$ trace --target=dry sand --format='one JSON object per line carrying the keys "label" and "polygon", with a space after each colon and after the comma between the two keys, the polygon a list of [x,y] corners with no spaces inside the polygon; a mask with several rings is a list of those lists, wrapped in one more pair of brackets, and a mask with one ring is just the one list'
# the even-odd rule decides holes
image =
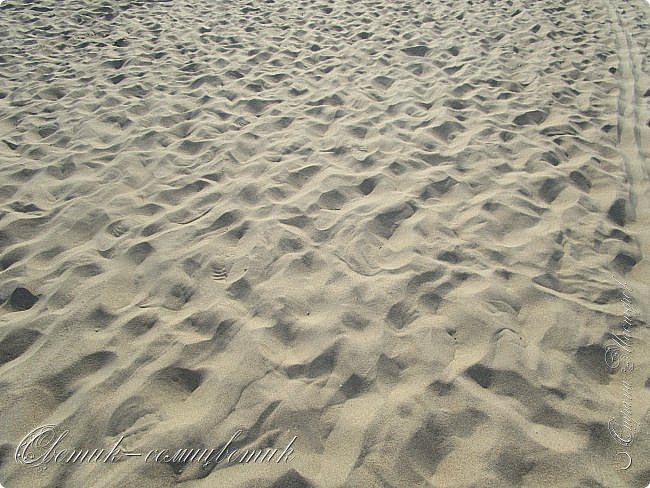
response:
{"label": "dry sand", "polygon": [[[6,488],[59,487],[401,487],[645,487],[650,481],[650,388],[647,327],[650,232],[648,158],[650,135],[649,7],[643,0],[577,1],[206,1],[5,1],[0,8],[0,480]],[[44,424],[70,431],[59,448],[121,448],[148,454],[151,449],[218,448],[241,429],[231,448],[243,451],[293,443],[289,458],[278,462],[164,463],[133,457],[105,463],[47,463],[47,469],[20,464],[15,451],[25,434]],[[635,370],[606,361],[613,334],[633,336],[626,358]],[[634,442],[624,447],[607,428],[611,418],[633,422]]]}

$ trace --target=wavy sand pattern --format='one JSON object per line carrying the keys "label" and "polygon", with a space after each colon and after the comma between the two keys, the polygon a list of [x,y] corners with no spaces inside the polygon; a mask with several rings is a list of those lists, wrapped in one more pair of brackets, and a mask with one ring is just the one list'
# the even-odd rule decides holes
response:
{"label": "wavy sand pattern", "polygon": [[[6,487],[500,487],[645,487],[650,481],[650,432],[647,310],[650,240],[648,157],[650,134],[649,6],[640,0],[524,2],[520,0],[402,1],[129,1],[31,2],[5,0],[0,9],[0,428],[0,478]],[[109,446],[122,436],[127,449],[221,446],[237,429],[245,432],[235,445],[241,449],[284,444],[297,435],[294,457],[287,463],[249,464],[146,463],[135,458],[112,464],[50,465],[46,471],[16,464],[13,453],[22,436],[45,423],[69,430],[68,446]],[[634,461],[627,471],[617,470],[619,446],[606,425],[621,407],[621,374],[608,369],[604,354],[612,333],[622,331],[621,287],[612,276],[627,282],[635,297],[635,371],[630,375],[636,438],[628,450]]]}

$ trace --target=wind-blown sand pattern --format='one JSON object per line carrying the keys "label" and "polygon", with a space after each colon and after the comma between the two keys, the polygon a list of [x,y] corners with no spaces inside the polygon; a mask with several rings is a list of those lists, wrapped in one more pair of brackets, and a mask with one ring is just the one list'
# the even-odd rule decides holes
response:
{"label": "wind-blown sand pattern", "polygon": [[[5,487],[448,487],[645,487],[650,481],[650,388],[647,317],[650,240],[648,156],[650,135],[649,6],[641,0],[549,1],[182,1],[30,2],[5,0],[0,11],[0,479]],[[46,470],[22,465],[13,458],[18,443],[30,430],[48,423],[70,431],[65,446],[109,447],[122,437],[128,450],[221,447],[238,429],[244,432],[233,446],[242,450],[285,445],[296,435],[292,459],[281,463],[157,463],[135,458],[107,464],[49,464]],[[623,374],[605,363],[607,343],[623,330],[622,286],[616,280],[625,281],[634,300],[634,371],[629,374],[635,441],[625,449],[610,434],[607,422],[621,412]],[[617,469],[626,450],[634,461],[628,470]]]}

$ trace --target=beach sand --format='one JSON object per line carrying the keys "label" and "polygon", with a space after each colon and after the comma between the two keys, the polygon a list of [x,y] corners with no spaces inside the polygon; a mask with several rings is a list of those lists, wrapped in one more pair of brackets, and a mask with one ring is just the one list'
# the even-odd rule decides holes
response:
{"label": "beach sand", "polygon": [[[96,488],[511,487],[645,487],[650,481],[650,396],[648,311],[650,235],[648,156],[650,149],[650,7],[642,0],[524,2],[520,0],[402,1],[39,1],[5,0],[0,9],[0,481],[6,488]],[[108,456],[100,462],[65,462],[71,449],[102,449]],[[183,457],[178,449],[224,449],[223,455],[205,463]],[[50,424],[52,431],[30,445],[28,433]],[[267,459],[242,459],[266,448]]]}

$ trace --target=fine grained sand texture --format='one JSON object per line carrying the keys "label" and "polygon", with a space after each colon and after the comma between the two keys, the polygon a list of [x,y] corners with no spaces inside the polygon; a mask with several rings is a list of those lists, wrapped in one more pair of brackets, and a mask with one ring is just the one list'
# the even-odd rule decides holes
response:
{"label": "fine grained sand texture", "polygon": [[[650,389],[647,318],[650,236],[648,161],[650,80],[648,49],[650,8],[643,0],[543,1],[288,1],[3,1],[0,12],[0,478],[6,488],[115,487],[464,487],[645,487],[650,481]],[[70,431],[59,448],[108,448],[120,439],[125,450],[217,448],[242,430],[232,447],[241,451],[286,445],[296,436],[292,456],[281,462],[153,462],[135,457],[107,463],[50,463],[39,468],[18,463],[15,451],[24,435],[44,424]],[[633,371],[606,361],[614,333],[634,338],[625,349]],[[607,426],[624,411],[633,427],[635,441],[623,447]]]}

